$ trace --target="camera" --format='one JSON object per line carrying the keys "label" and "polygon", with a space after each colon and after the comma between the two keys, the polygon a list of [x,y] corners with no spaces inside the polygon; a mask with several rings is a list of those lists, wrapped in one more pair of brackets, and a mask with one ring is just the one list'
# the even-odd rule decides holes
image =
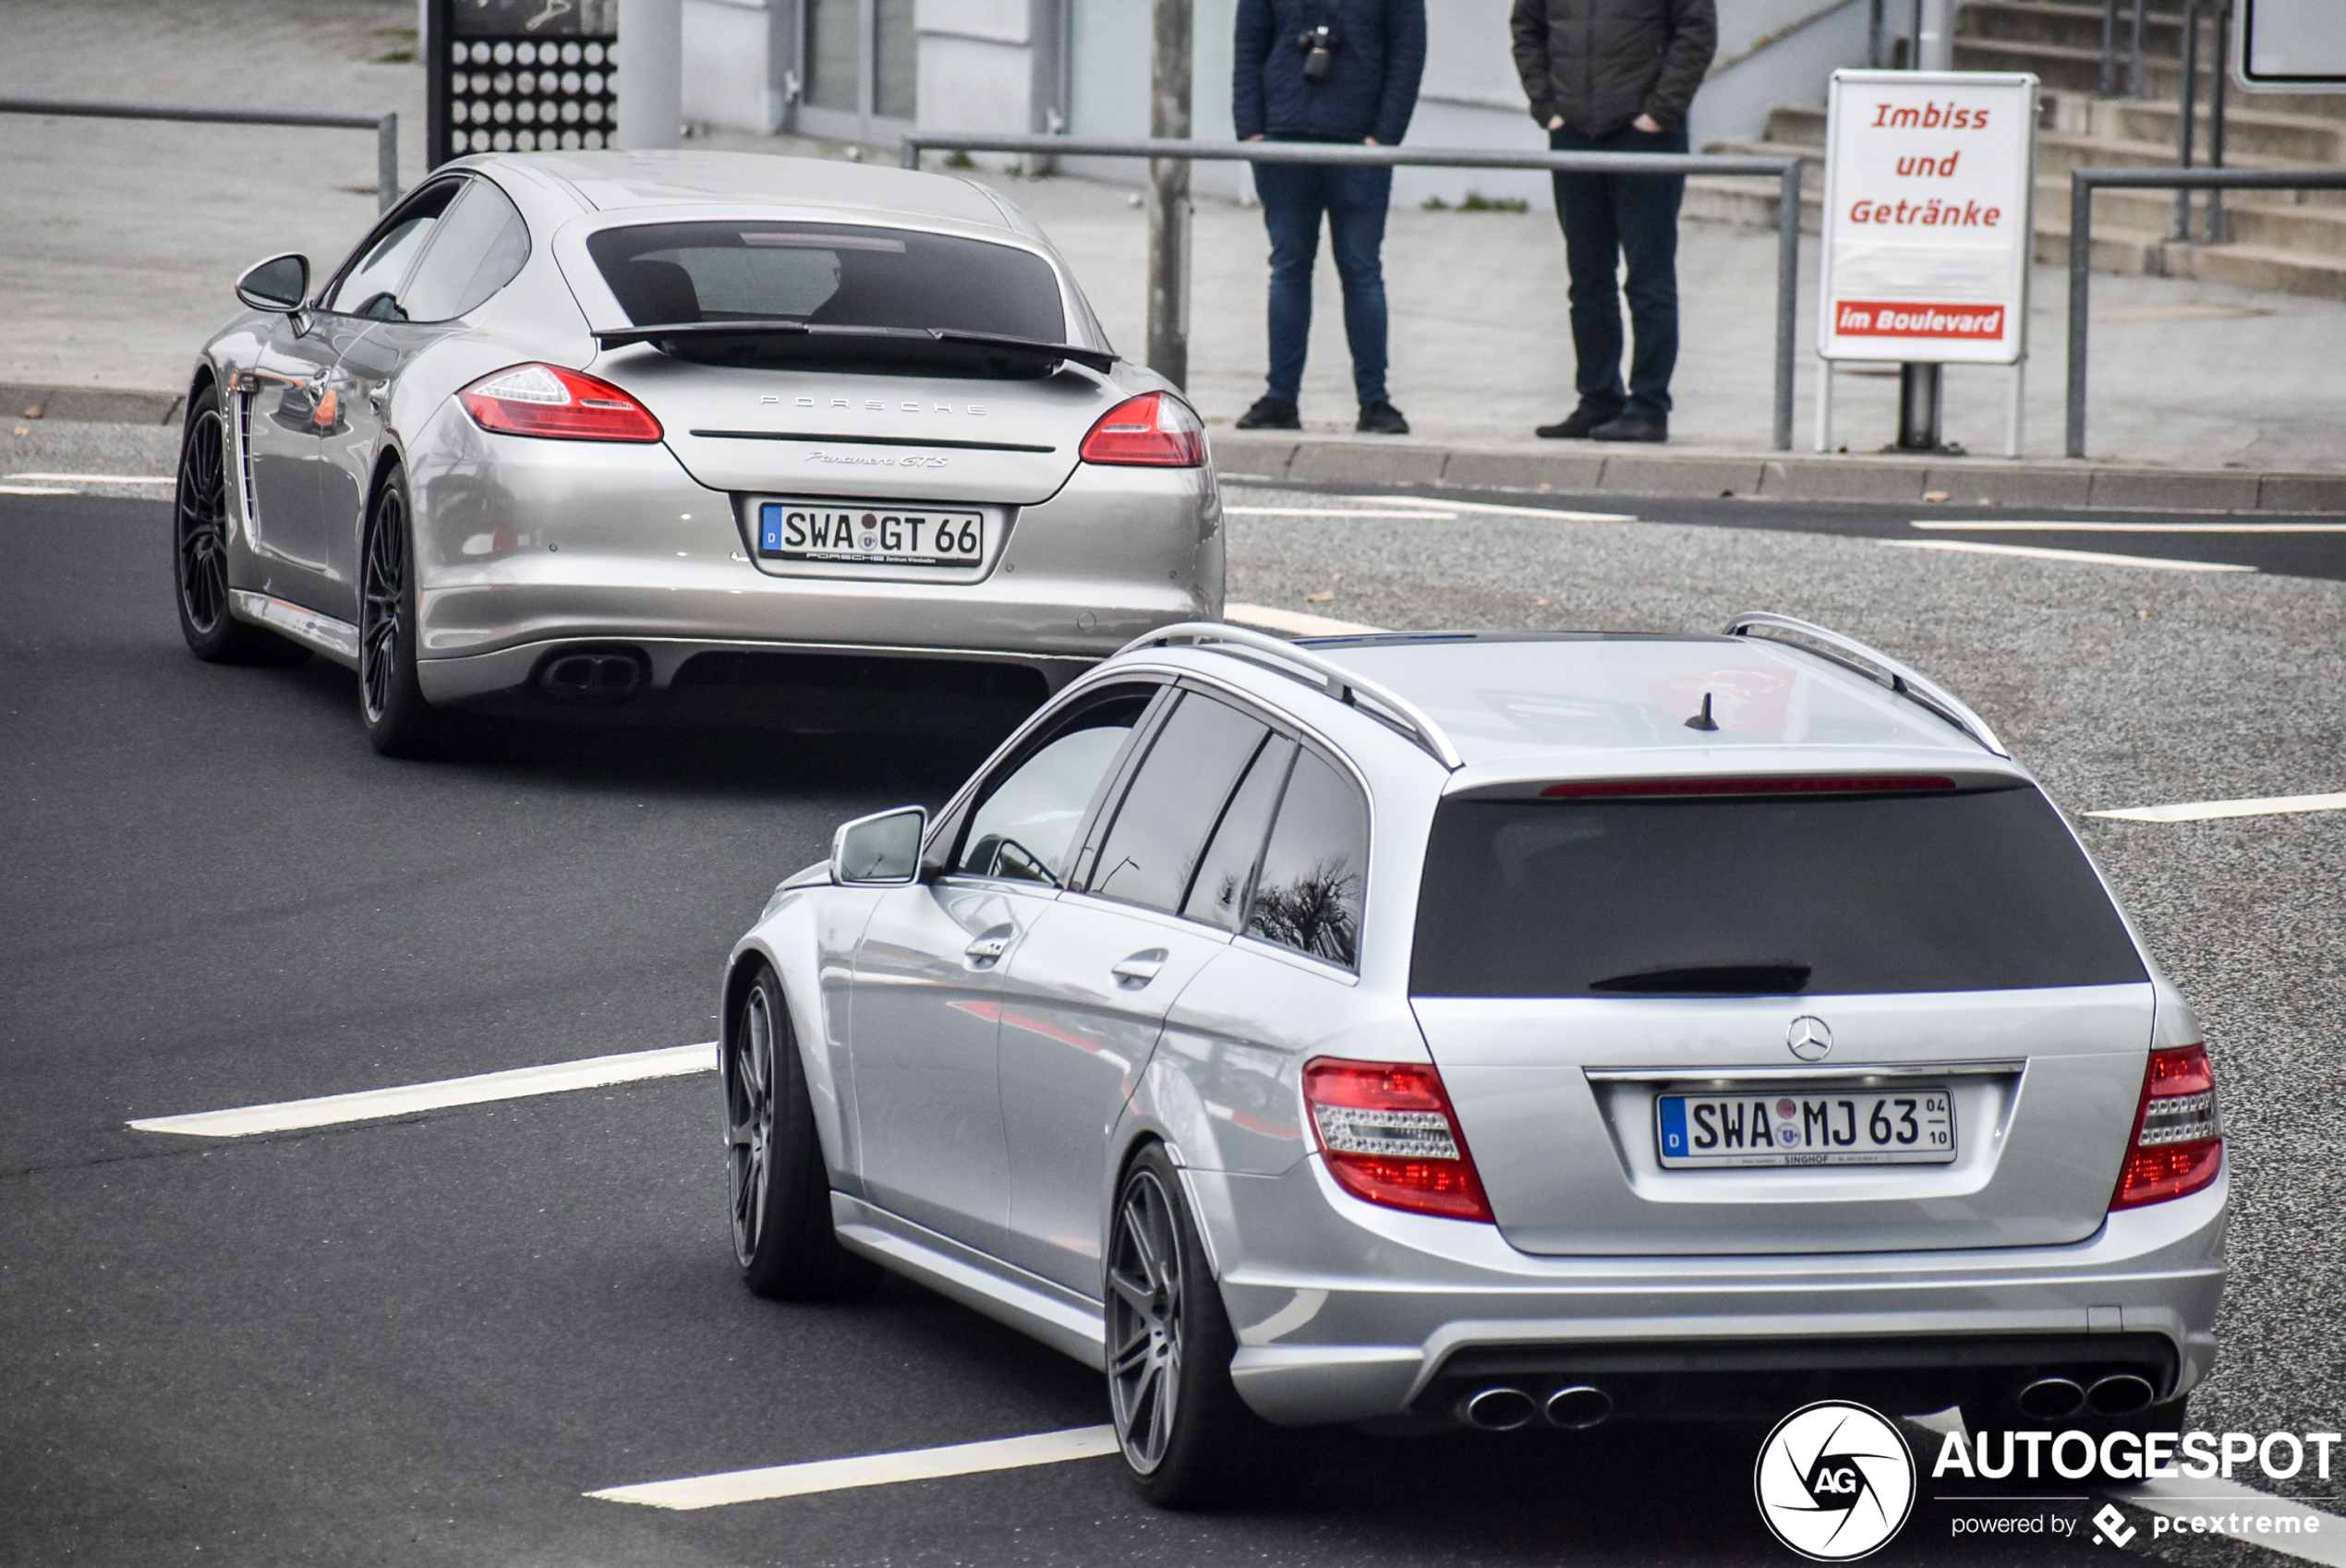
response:
{"label": "camera", "polygon": [[1341,41],[1334,21],[1327,21],[1309,29],[1297,36],[1298,48],[1304,54],[1303,75],[1307,83],[1317,84],[1324,80],[1331,67],[1333,53]]}

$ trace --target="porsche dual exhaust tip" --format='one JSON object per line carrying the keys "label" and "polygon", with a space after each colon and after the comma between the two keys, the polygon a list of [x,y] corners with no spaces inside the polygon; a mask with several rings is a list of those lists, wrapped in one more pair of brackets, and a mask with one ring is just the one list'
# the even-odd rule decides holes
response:
{"label": "porsche dual exhaust tip", "polygon": [[540,666],[533,684],[540,694],[559,703],[585,706],[616,706],[632,701],[648,683],[648,662],[640,651],[628,647],[596,647],[566,650],[548,657]]}

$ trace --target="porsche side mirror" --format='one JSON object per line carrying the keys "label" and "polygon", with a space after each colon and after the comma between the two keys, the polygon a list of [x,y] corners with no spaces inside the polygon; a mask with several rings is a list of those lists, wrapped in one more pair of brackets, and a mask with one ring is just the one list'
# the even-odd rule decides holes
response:
{"label": "porsche side mirror", "polygon": [[872,814],[843,824],[835,834],[831,856],[831,877],[841,886],[895,886],[912,883],[918,877],[922,842],[928,818],[925,807],[909,806]]}
{"label": "porsche side mirror", "polygon": [[249,268],[238,280],[235,288],[239,301],[249,308],[272,313],[288,313],[301,308],[308,296],[310,269],[308,258],[296,252],[270,258]]}

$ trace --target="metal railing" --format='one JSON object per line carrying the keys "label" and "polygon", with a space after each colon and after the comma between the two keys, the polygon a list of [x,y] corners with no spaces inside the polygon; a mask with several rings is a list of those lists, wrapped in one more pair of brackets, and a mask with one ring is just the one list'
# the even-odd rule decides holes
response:
{"label": "metal railing", "polygon": [[[1779,190],[1773,444],[1778,451],[1792,448],[1796,324],[1799,269],[1801,161],[1794,156],[1528,151],[1395,147],[1285,141],[1215,141],[1169,139],[1096,139],[1050,135],[1003,135],[923,130],[906,136],[902,144],[902,166],[916,170],[923,151],[1015,153],[1041,157],[1085,156],[1173,160],[1312,163],[1354,166],[1416,166],[1634,175],[1728,175],[1774,177]],[[1152,311],[1178,311],[1186,318],[1186,302],[1151,300]]]}
{"label": "metal railing", "polygon": [[2066,453],[2070,458],[2085,457],[2092,198],[2095,189],[2109,187],[2219,191],[2224,189],[2346,189],[2346,169],[2291,169],[2087,167],[2072,170],[2067,353]]}
{"label": "metal railing", "polygon": [[137,119],[373,130],[378,137],[377,180],[379,211],[388,211],[399,194],[397,147],[397,115],[316,111],[260,110],[221,106],[13,97],[0,97],[0,113],[44,115]]}

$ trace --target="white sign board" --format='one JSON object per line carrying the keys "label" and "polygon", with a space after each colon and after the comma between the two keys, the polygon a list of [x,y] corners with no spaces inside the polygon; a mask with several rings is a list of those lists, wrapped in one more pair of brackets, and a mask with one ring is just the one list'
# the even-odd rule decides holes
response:
{"label": "white sign board", "polygon": [[2027,73],[1844,70],[1832,74],[1829,97],[1819,352],[1824,359],[2013,364],[2025,356],[2028,272],[2031,258],[2038,81]]}
{"label": "white sign board", "polygon": [[2336,92],[2346,90],[2346,8],[2337,0],[2240,0],[2233,66],[2235,79],[2250,90]]}

